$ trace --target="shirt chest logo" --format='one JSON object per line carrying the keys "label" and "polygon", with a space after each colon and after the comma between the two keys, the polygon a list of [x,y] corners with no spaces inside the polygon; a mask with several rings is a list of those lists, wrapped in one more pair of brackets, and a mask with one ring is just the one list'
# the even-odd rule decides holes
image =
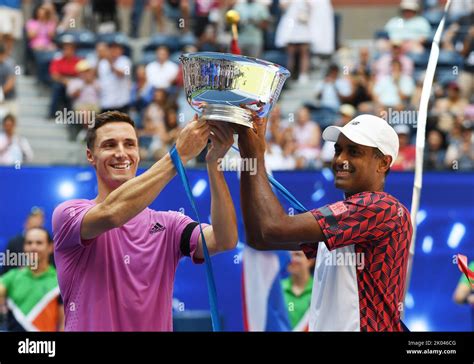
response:
{"label": "shirt chest logo", "polygon": [[159,223],[157,222],[150,228],[149,233],[150,234],[152,234],[160,232],[166,229],[165,228],[165,227]]}
{"label": "shirt chest logo", "polygon": [[348,210],[344,203],[345,202],[340,201],[338,202],[328,206],[329,208],[332,212],[334,216],[337,216],[347,211]]}

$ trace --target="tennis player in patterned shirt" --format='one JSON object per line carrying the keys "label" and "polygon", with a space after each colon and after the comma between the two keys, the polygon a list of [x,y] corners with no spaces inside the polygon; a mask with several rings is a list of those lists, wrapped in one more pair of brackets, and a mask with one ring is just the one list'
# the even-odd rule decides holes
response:
{"label": "tennis player in patterned shirt", "polygon": [[310,313],[310,331],[402,331],[401,314],[412,228],[409,212],[395,197],[384,191],[385,180],[397,156],[399,146],[397,134],[386,121],[376,116],[364,114],[357,117],[343,127],[330,126],[323,131],[323,140],[335,142],[335,153],[332,163],[336,187],[346,194],[343,200],[294,216],[287,215],[270,187],[264,165],[266,120],[256,119],[254,129],[239,129],[239,146],[242,158],[257,158],[257,173],[241,172],[241,203],[248,243],[258,250],[303,250],[308,257],[316,257],[316,263]]}

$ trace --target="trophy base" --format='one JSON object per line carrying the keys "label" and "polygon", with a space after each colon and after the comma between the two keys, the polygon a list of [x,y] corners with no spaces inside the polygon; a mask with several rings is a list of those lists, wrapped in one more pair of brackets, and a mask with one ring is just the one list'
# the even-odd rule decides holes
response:
{"label": "trophy base", "polygon": [[203,118],[206,120],[227,122],[245,126],[250,128],[253,126],[252,119],[252,113],[248,110],[239,107],[227,105],[208,104],[203,107],[202,119]]}

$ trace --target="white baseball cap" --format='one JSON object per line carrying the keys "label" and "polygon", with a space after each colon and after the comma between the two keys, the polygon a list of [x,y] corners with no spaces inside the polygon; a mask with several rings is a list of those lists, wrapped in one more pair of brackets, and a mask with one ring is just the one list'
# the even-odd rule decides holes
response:
{"label": "white baseball cap", "polygon": [[399,139],[397,134],[393,128],[382,118],[368,114],[363,114],[358,116],[342,127],[334,126],[330,126],[325,129],[322,135],[324,140],[329,141],[336,142],[340,134],[341,133],[354,143],[366,146],[378,148],[384,155],[389,155],[392,157],[391,166],[393,165],[397,157],[399,148]]}
{"label": "white baseball cap", "polygon": [[400,4],[400,8],[403,10],[406,10],[419,11],[420,7],[418,1],[416,0],[402,0]]}

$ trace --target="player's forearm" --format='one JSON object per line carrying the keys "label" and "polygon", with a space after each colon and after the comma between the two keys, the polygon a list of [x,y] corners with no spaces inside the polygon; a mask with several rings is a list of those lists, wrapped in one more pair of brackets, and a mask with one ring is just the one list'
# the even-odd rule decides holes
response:
{"label": "player's forearm", "polygon": [[237,222],[234,204],[223,173],[219,171],[217,162],[213,163],[208,163],[207,167],[209,176],[211,195],[211,217],[213,230],[216,242],[216,246],[219,251],[230,250],[235,248],[238,239]]}
{"label": "player's forearm", "polygon": [[247,239],[248,244],[258,249],[264,249],[266,243],[273,242],[277,231],[278,227],[286,216],[285,212],[272,190],[267,176],[263,158],[258,158],[256,173],[252,176],[250,172],[242,172],[241,177],[241,204]]}
{"label": "player's forearm", "polygon": [[168,153],[167,155],[160,160],[142,174],[128,181],[109,194],[102,203],[103,210],[108,212],[111,218],[111,222],[114,227],[118,227],[123,225],[142,211],[153,202],[163,189],[176,174],[175,168]]}

